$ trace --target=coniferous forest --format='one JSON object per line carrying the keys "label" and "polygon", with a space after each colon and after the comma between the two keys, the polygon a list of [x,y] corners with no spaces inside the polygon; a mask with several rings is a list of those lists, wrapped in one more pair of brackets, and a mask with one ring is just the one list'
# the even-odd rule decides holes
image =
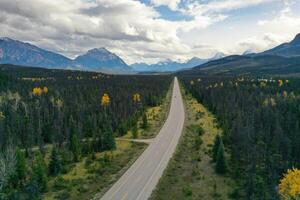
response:
{"label": "coniferous forest", "polygon": [[[294,78],[248,77],[247,76],[233,77],[205,77],[183,76],[182,81],[188,93],[191,93],[197,100],[205,105],[217,118],[218,125],[222,128],[223,133],[221,138],[216,138],[216,143],[223,142],[227,152],[227,170],[232,177],[238,182],[234,192],[231,196],[236,199],[279,199],[279,193],[290,192],[284,199],[294,199],[296,188],[293,192],[289,183],[293,182],[296,184],[296,180],[292,180],[293,175],[287,176],[287,181],[280,182],[287,170],[300,167],[300,90],[300,79]],[[216,168],[217,171],[225,172],[225,169]],[[221,162],[219,165],[217,160],[217,167],[224,167]],[[215,147],[212,152],[216,154]],[[287,190],[281,188],[286,186]]]}
{"label": "coniferous forest", "polygon": [[[170,86],[172,78],[168,76],[138,76],[127,76],[107,75],[99,73],[63,70],[53,70],[17,67],[9,65],[2,65],[0,69],[0,132],[1,166],[0,179],[1,192],[0,199],[38,199],[40,194],[47,190],[47,177],[59,174],[63,169],[64,164],[70,162],[77,162],[82,154],[86,154],[115,149],[115,137],[124,135],[130,129],[135,126],[139,118],[143,116],[146,108],[160,104]],[[45,164],[45,149],[46,145],[53,145],[49,163]]]}

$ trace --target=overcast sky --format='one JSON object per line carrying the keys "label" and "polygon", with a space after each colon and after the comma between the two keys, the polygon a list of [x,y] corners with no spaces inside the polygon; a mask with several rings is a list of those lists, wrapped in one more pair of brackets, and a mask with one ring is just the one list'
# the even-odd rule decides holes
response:
{"label": "overcast sky", "polygon": [[0,36],[16,39],[32,43],[46,49],[58,52],[72,58],[92,48],[99,47],[104,47],[120,56],[129,64],[136,62],[143,62],[152,63],[169,58],[175,60],[186,60],[194,56],[205,58],[209,57],[218,52],[229,54],[239,54],[249,50],[255,52],[261,51],[290,40],[300,31],[300,0],[3,0],[2,0],[0,0]]}

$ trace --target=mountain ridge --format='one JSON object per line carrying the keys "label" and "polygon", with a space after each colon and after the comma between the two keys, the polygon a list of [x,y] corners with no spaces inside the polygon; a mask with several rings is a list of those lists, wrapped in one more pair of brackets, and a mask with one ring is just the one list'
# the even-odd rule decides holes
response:
{"label": "mountain ridge", "polygon": [[[71,59],[67,57],[57,53],[43,49],[39,47],[29,43],[16,40],[6,37],[0,37],[0,64],[10,64],[24,66],[51,68],[76,69],[91,71],[97,71],[117,73],[120,72],[132,72],[131,68],[117,55],[104,48],[98,48],[90,49],[85,53],[76,57],[75,59]],[[91,58],[88,62],[86,58]]]}

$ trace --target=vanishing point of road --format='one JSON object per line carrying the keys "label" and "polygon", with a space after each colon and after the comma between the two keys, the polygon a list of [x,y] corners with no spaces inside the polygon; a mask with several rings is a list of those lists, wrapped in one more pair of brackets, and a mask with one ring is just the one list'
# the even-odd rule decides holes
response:
{"label": "vanishing point of road", "polygon": [[171,105],[168,117],[165,123],[156,137],[146,149],[134,163],[122,176],[104,195],[101,200],[147,200],[151,195],[169,161],[175,151],[178,142],[182,132],[185,116],[184,108],[177,78],[175,77],[174,81]]}

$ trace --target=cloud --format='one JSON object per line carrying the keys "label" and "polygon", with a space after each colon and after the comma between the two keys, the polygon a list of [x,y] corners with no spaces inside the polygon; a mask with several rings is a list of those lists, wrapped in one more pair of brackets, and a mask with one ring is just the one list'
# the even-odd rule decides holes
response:
{"label": "cloud", "polygon": [[[73,57],[95,47],[105,47],[121,56],[127,63],[140,62],[154,62],[168,58],[175,59],[186,59],[196,55],[205,57],[212,54],[217,51],[215,47],[205,48],[198,48],[189,44],[181,37],[182,33],[188,34],[194,30],[204,30],[214,24],[221,22],[230,17],[229,11],[273,1],[271,0],[253,0],[249,1],[239,0],[225,0],[221,1],[217,0],[209,1],[187,0],[151,0],[151,5],[135,0],[119,0],[115,1],[111,0],[53,0],[49,1],[41,0],[28,0],[24,1],[16,0],[0,0],[0,22],[1,36],[6,36],[29,42],[47,49],[61,53],[70,57]],[[189,20],[170,21],[166,19],[162,19],[161,14],[156,10],[159,5],[166,5],[172,10],[190,16]],[[264,26],[272,22],[264,21]],[[220,34],[215,33],[217,37]]]}
{"label": "cloud", "polygon": [[243,40],[237,42],[237,44],[232,53],[242,53],[248,51],[257,53],[265,50],[268,49],[272,48],[281,43],[285,40],[284,37],[279,36],[275,34],[267,33],[262,36],[264,37],[253,37],[247,38]]}
{"label": "cloud", "polygon": [[172,10],[177,10],[178,8],[178,4],[179,4],[181,0],[151,0],[151,3],[155,5],[155,6],[159,6],[163,5],[167,6]]}

